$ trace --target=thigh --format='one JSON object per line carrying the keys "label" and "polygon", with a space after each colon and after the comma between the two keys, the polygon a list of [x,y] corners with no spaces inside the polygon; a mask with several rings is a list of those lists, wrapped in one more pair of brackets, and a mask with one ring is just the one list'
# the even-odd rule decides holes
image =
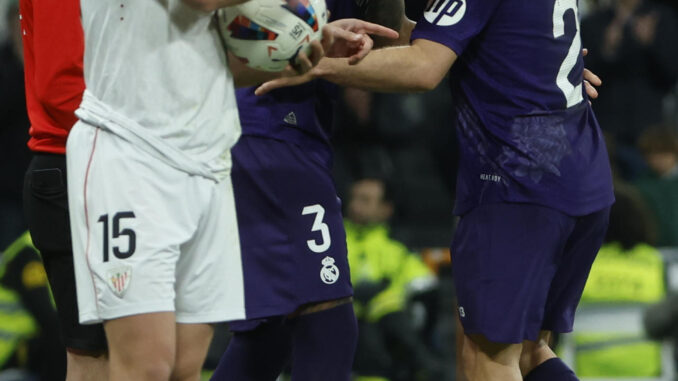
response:
{"label": "thigh", "polygon": [[352,294],[347,257],[345,232],[341,215],[341,205],[332,181],[329,168],[294,144],[270,139],[244,136],[233,149],[234,161],[233,178],[242,249],[247,313],[248,318],[254,318],[289,314],[303,304],[346,297]]}
{"label": "thigh", "polygon": [[176,330],[176,357],[172,377],[173,380],[185,380],[198,379],[210,345],[214,332],[214,328],[209,324],[186,324],[178,323]]}
{"label": "thigh", "polygon": [[29,224],[32,241],[41,254],[48,277],[52,293],[57,309],[61,331],[67,348],[83,351],[101,352],[106,350],[106,340],[103,328],[100,324],[87,326],[79,324],[75,280],[68,211],[66,181],[66,160],[64,155],[35,154],[26,175],[24,191],[24,207]]}
{"label": "thigh", "polygon": [[545,309],[545,316],[542,329],[560,333],[569,332],[573,329],[574,315],[590,272],[591,267],[600,248],[606,233],[609,222],[609,207],[595,213],[577,218],[575,227],[568,239],[564,250],[558,259],[558,268],[551,284]]}
{"label": "thigh", "polygon": [[195,234],[190,241],[181,246],[181,254],[177,264],[176,275],[176,301],[177,323],[209,323],[241,319],[245,318],[244,299],[245,293],[244,289],[241,257],[232,187],[230,178],[225,178],[215,185],[214,181],[196,177],[192,194],[202,199],[205,207],[202,217]]}
{"label": "thigh", "polygon": [[319,380],[330,381],[347,381],[351,379],[351,374],[358,338],[357,322],[355,316],[352,303],[347,303],[334,308],[301,316],[294,319],[293,337],[292,380],[297,381]]}
{"label": "thigh", "polygon": [[176,326],[174,312],[161,312],[159,313],[148,313],[107,320],[104,325],[109,345],[110,370],[109,375],[111,380],[136,379],[145,379],[147,370],[166,372],[168,377],[176,356]]}
{"label": "thigh", "polygon": [[246,331],[235,332],[212,378],[215,381],[239,381],[243,380],[256,381],[274,381],[289,363],[292,351],[292,337],[290,328],[285,322],[285,318],[271,318],[266,322],[259,325],[254,329]]}
{"label": "thigh", "polygon": [[561,252],[574,225],[572,218],[550,208],[527,204],[489,204],[479,206],[461,218],[452,246],[453,273],[459,308],[459,315],[466,334],[481,334],[491,341],[499,343],[520,343],[524,340],[536,340],[542,324],[544,307],[551,281],[557,269],[556,259]]}
{"label": "thigh", "polygon": [[67,150],[69,202],[80,322],[93,323],[126,316],[153,312],[174,311],[175,289],[175,271],[181,245],[189,240],[195,233],[201,213],[201,199],[185,197],[190,194],[190,176],[169,166],[122,139],[106,131],[80,123],[74,126],[69,136]]}

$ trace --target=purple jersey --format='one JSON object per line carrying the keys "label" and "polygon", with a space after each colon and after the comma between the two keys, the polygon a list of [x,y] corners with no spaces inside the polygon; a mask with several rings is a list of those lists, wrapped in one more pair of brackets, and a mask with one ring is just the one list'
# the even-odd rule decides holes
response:
{"label": "purple jersey", "polygon": [[611,172],[602,133],[589,105],[582,85],[583,71],[577,0],[431,0],[422,18],[413,32],[412,39],[425,39],[445,45],[459,56],[450,74],[461,150],[456,212],[461,215],[481,204],[500,202],[534,203],[554,208],[571,215],[584,215],[604,208],[613,202]]}
{"label": "purple jersey", "polygon": [[[338,92],[338,88],[329,82],[317,80],[306,84],[290,88],[279,89],[262,96],[253,95],[256,87],[241,88],[236,90],[237,100],[241,122],[243,135],[266,137],[306,145],[311,145],[318,148],[330,149],[329,140],[331,136],[332,128],[334,100]],[[355,0],[325,0],[332,19],[356,17],[359,12]]]}

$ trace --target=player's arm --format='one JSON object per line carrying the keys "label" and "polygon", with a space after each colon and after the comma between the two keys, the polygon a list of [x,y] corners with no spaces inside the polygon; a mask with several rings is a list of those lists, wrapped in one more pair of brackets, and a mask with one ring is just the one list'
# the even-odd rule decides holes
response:
{"label": "player's arm", "polygon": [[381,92],[417,92],[431,90],[439,84],[457,59],[456,53],[444,45],[424,39],[417,39],[410,45],[402,47],[392,47],[374,50],[357,64],[351,66],[347,60],[342,58],[325,58],[312,70],[304,76],[283,78],[268,82],[259,87],[256,92],[259,95],[280,87],[296,85],[318,78],[324,79],[346,87],[352,87]]}
{"label": "player's arm", "polygon": [[347,64],[355,64],[365,57],[371,50],[373,46],[373,41],[367,34],[382,36],[386,38],[394,39],[398,38],[398,33],[382,26],[356,19],[340,19],[327,24],[323,29],[322,43],[315,41],[311,44],[312,54],[308,58],[302,51],[297,59],[297,63],[294,67],[288,66],[283,72],[273,73],[253,69],[245,65],[236,57],[229,53],[229,68],[233,74],[236,87],[242,87],[256,85],[274,79],[284,77],[299,77],[303,74],[308,72],[318,64],[323,55],[330,57],[346,57]]}
{"label": "player's arm", "polygon": [[240,4],[250,0],[183,0],[186,4],[196,9],[204,11],[212,11],[216,10],[220,8],[232,6]]}

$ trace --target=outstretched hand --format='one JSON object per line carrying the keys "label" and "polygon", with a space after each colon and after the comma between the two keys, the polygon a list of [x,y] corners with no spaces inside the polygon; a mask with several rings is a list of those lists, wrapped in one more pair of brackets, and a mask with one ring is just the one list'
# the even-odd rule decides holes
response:
{"label": "outstretched hand", "polygon": [[348,63],[352,65],[356,64],[370,52],[374,44],[368,34],[376,35],[388,38],[397,39],[399,35],[396,31],[382,26],[357,19],[340,19],[327,24],[323,29],[323,35],[321,44],[315,41],[312,45],[312,53],[310,58],[301,52],[297,60],[297,65],[289,66],[282,72],[281,77],[264,83],[255,90],[255,95],[262,95],[278,88],[300,85],[315,79],[314,69],[323,55],[330,58],[348,58]]}

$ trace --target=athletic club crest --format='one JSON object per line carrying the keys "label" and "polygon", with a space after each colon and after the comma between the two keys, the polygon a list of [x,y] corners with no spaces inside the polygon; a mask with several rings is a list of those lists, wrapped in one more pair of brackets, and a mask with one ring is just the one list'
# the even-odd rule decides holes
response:
{"label": "athletic club crest", "polygon": [[323,268],[321,269],[320,276],[321,280],[326,284],[334,284],[338,280],[339,276],[339,271],[338,266],[334,265],[335,261],[334,259],[328,256],[323,259],[322,262]]}
{"label": "athletic club crest", "polygon": [[129,285],[131,282],[132,268],[128,266],[113,269],[108,271],[108,280],[107,282],[109,286],[118,297],[122,298]]}

